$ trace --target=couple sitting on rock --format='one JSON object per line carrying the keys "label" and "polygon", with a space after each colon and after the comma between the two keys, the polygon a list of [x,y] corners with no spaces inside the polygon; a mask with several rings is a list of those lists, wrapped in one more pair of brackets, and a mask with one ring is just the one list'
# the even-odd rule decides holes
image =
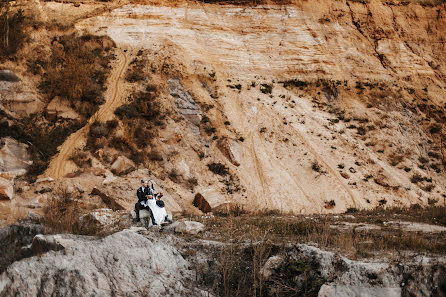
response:
{"label": "couple sitting on rock", "polygon": [[148,210],[150,214],[152,225],[158,225],[165,221],[171,222],[170,221],[164,206],[164,201],[160,200],[163,194],[155,191],[154,187],[153,182],[146,180],[141,180],[141,186],[137,190],[137,195],[138,201],[135,205],[136,222],[140,222],[140,210]]}

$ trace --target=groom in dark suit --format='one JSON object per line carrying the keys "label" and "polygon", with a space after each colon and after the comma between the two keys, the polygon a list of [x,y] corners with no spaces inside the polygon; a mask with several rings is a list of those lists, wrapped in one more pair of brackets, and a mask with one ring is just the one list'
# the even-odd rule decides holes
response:
{"label": "groom in dark suit", "polygon": [[140,221],[140,217],[139,212],[141,209],[145,209],[149,211],[152,222],[153,225],[157,225],[154,218],[153,214],[150,208],[147,203],[148,197],[150,194],[153,198],[154,193],[153,189],[149,187],[148,182],[147,180],[141,180],[141,184],[143,184],[137,190],[137,195],[138,201],[135,205],[136,221],[138,222]]}

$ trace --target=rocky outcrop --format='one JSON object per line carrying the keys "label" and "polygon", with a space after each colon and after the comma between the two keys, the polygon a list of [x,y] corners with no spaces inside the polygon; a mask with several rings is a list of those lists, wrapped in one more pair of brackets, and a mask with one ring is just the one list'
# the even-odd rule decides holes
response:
{"label": "rocky outcrop", "polygon": [[182,115],[182,116],[193,124],[197,126],[200,124],[202,117],[202,113],[201,109],[197,104],[190,94],[184,89],[180,82],[180,80],[175,78],[168,81],[168,89],[171,95],[174,99],[175,106],[178,113]]}
{"label": "rocky outcrop", "polygon": [[119,175],[123,175],[135,170],[136,167],[133,161],[129,159],[124,156],[119,156],[113,163],[111,166],[111,170],[114,174]]}
{"label": "rocky outcrop", "polygon": [[32,158],[30,153],[28,149],[28,145],[21,143],[14,139],[9,137],[5,137],[0,139],[0,172],[9,172],[15,175],[22,175],[26,173],[26,169],[32,164]]}
{"label": "rocky outcrop", "polygon": [[4,228],[0,229],[0,274],[5,270],[7,266],[16,261],[29,256],[29,254],[26,250],[22,249],[31,243],[35,235],[44,233],[45,231],[41,225],[32,223],[15,223],[17,224],[10,225]]}
{"label": "rocky outcrop", "polygon": [[14,179],[11,175],[4,173],[0,173],[0,200],[10,200],[13,198],[14,194],[14,188],[13,190],[14,183]]}
{"label": "rocky outcrop", "polygon": [[96,233],[91,231],[98,230],[105,231],[110,228],[113,224],[117,223],[121,217],[121,214],[112,210],[107,208],[97,209],[86,214],[81,216],[79,219],[81,225],[81,229],[87,234]]}
{"label": "rocky outcrop", "polygon": [[195,206],[205,213],[213,211],[223,210],[223,212],[230,203],[225,196],[218,192],[212,188],[206,188],[208,189],[203,189],[198,193],[194,196],[193,205]]}
{"label": "rocky outcrop", "polygon": [[[386,296],[390,297],[405,296],[442,296],[444,290],[445,280],[439,276],[446,272],[446,258],[431,258],[422,256],[414,257],[413,262],[407,263],[390,264],[383,262],[371,262],[353,261],[334,253],[321,250],[317,247],[301,244],[288,251],[285,257],[281,255],[276,255],[268,259],[262,271],[266,282],[278,282],[284,286],[290,286],[296,291],[312,290],[320,297],[352,297],[356,296],[377,297]],[[429,278],[429,282],[424,281]]]}
{"label": "rocky outcrop", "polygon": [[240,156],[241,152],[240,151],[240,147],[239,143],[235,140],[227,138],[223,138],[218,141],[217,145],[219,149],[223,154],[232,164],[236,166],[240,166]]}
{"label": "rocky outcrop", "polygon": [[205,213],[211,212],[211,207],[207,201],[203,196],[201,193],[197,193],[194,197],[193,204],[195,206]]}
{"label": "rocky outcrop", "polygon": [[96,195],[100,197],[105,204],[111,209],[114,211],[120,210],[124,210],[126,207],[120,201],[119,197],[119,193],[115,193],[117,192],[103,187],[100,188],[96,187],[94,187],[91,193],[92,195]]}
{"label": "rocky outcrop", "polygon": [[146,236],[136,233],[143,230],[136,228],[119,232],[102,239],[69,235],[58,235],[38,236],[30,249],[45,248],[40,252],[50,251],[39,256],[12,263],[0,277],[0,296],[49,296],[61,294],[71,296],[210,296],[192,285],[191,279],[193,275],[189,268],[189,264],[179,253],[169,238],[163,239],[157,234]]}
{"label": "rocky outcrop", "polygon": [[79,114],[72,109],[67,102],[63,102],[59,97],[55,97],[47,106],[45,110],[45,115],[48,120],[50,120],[54,121],[58,119],[69,120],[79,120],[80,118]]}
{"label": "rocky outcrop", "polygon": [[203,224],[198,222],[192,221],[182,221],[175,223],[175,224],[174,228],[175,232],[180,233],[195,235],[199,233],[204,231],[205,228]]}
{"label": "rocky outcrop", "polygon": [[45,104],[39,99],[39,95],[26,82],[21,80],[15,73],[9,70],[0,70],[0,103],[9,111],[20,116],[26,116],[41,111]]}

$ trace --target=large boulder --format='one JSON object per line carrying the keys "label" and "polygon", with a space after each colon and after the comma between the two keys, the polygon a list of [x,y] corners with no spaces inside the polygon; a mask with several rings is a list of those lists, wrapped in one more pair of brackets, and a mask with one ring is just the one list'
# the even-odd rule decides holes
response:
{"label": "large boulder", "polygon": [[193,275],[188,263],[180,254],[175,245],[160,239],[160,234],[155,234],[151,237],[142,235],[136,232],[145,232],[140,229],[125,230],[103,238],[86,237],[66,234],[54,235],[39,235],[31,247],[31,251],[40,256],[25,259],[11,264],[4,273],[0,275],[0,296],[71,296],[75,297],[94,296],[209,296],[193,286],[188,285]]}
{"label": "large boulder", "polygon": [[53,121],[58,119],[73,120],[78,120],[80,117],[78,113],[76,112],[70,107],[69,103],[62,100],[58,97],[55,97],[47,106],[45,111],[45,115],[48,120],[53,120]]}
{"label": "large boulder", "polygon": [[175,227],[175,232],[179,233],[195,235],[199,233],[204,231],[205,227],[202,223],[197,222],[193,221],[181,221],[177,223]]}
{"label": "large boulder", "polygon": [[86,214],[81,216],[79,220],[83,227],[88,228],[102,228],[109,225],[113,224],[116,220],[116,216],[114,214],[113,210],[106,208],[102,208],[104,209],[97,209]]}
{"label": "large boulder", "polygon": [[0,172],[9,172],[15,175],[22,175],[26,173],[26,169],[32,164],[32,158],[29,149],[28,145],[21,143],[14,139],[9,137],[5,137],[0,139]]}
{"label": "large boulder", "polygon": [[111,166],[111,170],[114,174],[119,175],[123,175],[135,170],[136,166],[135,166],[134,162],[124,156],[119,156],[113,163]]}
{"label": "large boulder", "polygon": [[8,111],[20,116],[26,116],[41,111],[45,105],[39,98],[39,94],[37,94],[34,87],[31,83],[21,80],[16,74],[9,70],[0,70],[0,102]]}
{"label": "large boulder", "polygon": [[240,158],[241,153],[240,144],[235,140],[227,138],[222,138],[217,142],[217,146],[222,153],[233,165],[238,166],[240,165]]}
{"label": "large boulder", "polygon": [[217,190],[213,188],[207,188],[202,190],[196,194],[194,198],[193,205],[197,207],[202,211],[206,213],[213,211],[217,211],[226,209],[228,205],[232,205],[223,194],[222,194]]}
{"label": "large boulder", "polygon": [[193,205],[199,208],[199,209],[205,213],[211,212],[211,207],[207,201],[203,196],[201,193],[197,193],[194,198],[193,203]]}
{"label": "large boulder", "polygon": [[13,185],[14,187],[14,180],[13,176],[10,175],[5,173],[0,173],[0,200],[10,200],[13,198],[14,194]]}
{"label": "large boulder", "polygon": [[[25,257],[29,256],[23,248],[29,245],[32,241],[35,235],[45,232],[45,231],[42,225],[31,223],[16,223],[0,229],[0,274],[12,263]],[[1,297],[3,295],[0,293]]]}
{"label": "large boulder", "polygon": [[127,209],[126,208],[126,203],[121,203],[123,202],[120,198],[119,192],[115,191],[112,189],[107,188],[103,187],[94,187],[91,193],[91,195],[98,195],[107,206],[108,207],[114,211]]}

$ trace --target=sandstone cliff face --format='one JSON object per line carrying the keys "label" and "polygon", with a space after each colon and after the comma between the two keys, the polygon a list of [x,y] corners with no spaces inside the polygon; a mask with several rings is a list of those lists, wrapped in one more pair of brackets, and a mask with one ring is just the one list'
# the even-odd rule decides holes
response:
{"label": "sandstone cliff face", "polygon": [[[199,134],[187,120],[178,119],[167,124],[163,135],[177,135],[174,141],[160,141],[159,150],[177,152],[168,166],[158,168],[159,172],[177,169],[186,176],[198,176],[196,191],[220,192],[222,201],[230,199],[253,209],[268,208],[299,213],[345,211],[348,207],[369,208],[381,205],[405,205],[443,200],[445,189],[443,134],[446,62],[443,37],[446,24],[444,5],[430,7],[417,4],[397,5],[376,1],[368,2],[309,1],[282,6],[267,5],[254,7],[206,4],[202,5],[187,4],[171,7],[160,5],[126,5],[107,14],[85,20],[77,24],[77,29],[109,35],[119,46],[135,50],[143,49],[153,73],[151,79],[165,86],[165,102],[173,105],[178,96],[172,94],[172,81],[179,82],[201,108],[194,116],[203,119]],[[228,182],[207,172],[206,162],[224,162],[237,182],[236,191],[228,190]],[[191,202],[195,194],[180,185],[171,185],[185,200]],[[233,148],[225,141],[224,150],[216,137],[237,140]],[[237,160],[230,156],[229,151],[237,151]],[[204,159],[196,155],[204,152]],[[421,182],[412,179],[419,176]]]}
{"label": "sandstone cliff face", "polygon": [[[162,1],[136,4],[127,3],[89,4],[73,8],[71,3],[19,3],[43,23],[52,20],[62,26],[74,24],[77,31],[110,36],[117,45],[112,73],[107,82],[106,102],[91,119],[59,148],[60,154],[52,161],[45,175],[56,178],[71,177],[86,169],[69,159],[76,151],[85,149],[86,138],[93,122],[115,119],[114,110],[124,104],[132,91],[156,85],[165,123],[157,128],[154,139],[144,154],[151,154],[149,161],[136,164],[136,168],[148,168],[164,188],[175,194],[182,209],[196,211],[192,206],[193,197],[199,192],[216,205],[230,201],[238,203],[251,210],[266,208],[295,213],[313,213],[342,212],[349,208],[372,208],[378,205],[443,204],[445,195],[445,84],[446,65],[444,31],[446,27],[444,4],[432,5],[375,1],[315,1],[294,1],[285,5],[258,5],[200,4],[184,2],[166,3]],[[2,108],[10,117],[45,111],[43,105],[21,100],[24,95],[38,101],[36,77],[28,78],[25,65],[13,65],[8,61],[3,67],[21,75],[11,80],[9,71],[1,77]],[[44,56],[50,53],[51,32],[33,31],[33,45],[24,47],[21,54]],[[94,171],[113,169],[111,163],[100,157],[98,152],[91,152],[89,166]],[[59,110],[46,108],[47,116],[56,115],[53,120],[71,119],[76,117],[67,106],[56,106]],[[125,77],[142,56],[145,64],[138,69],[141,80],[131,84]],[[211,164],[224,165],[225,171],[217,173],[209,170]],[[134,169],[132,164],[115,174],[124,174]],[[127,136],[121,128],[129,123],[119,123],[120,138]],[[12,101],[28,102],[29,110],[22,104],[10,105]],[[115,183],[125,182],[119,177]]]}

